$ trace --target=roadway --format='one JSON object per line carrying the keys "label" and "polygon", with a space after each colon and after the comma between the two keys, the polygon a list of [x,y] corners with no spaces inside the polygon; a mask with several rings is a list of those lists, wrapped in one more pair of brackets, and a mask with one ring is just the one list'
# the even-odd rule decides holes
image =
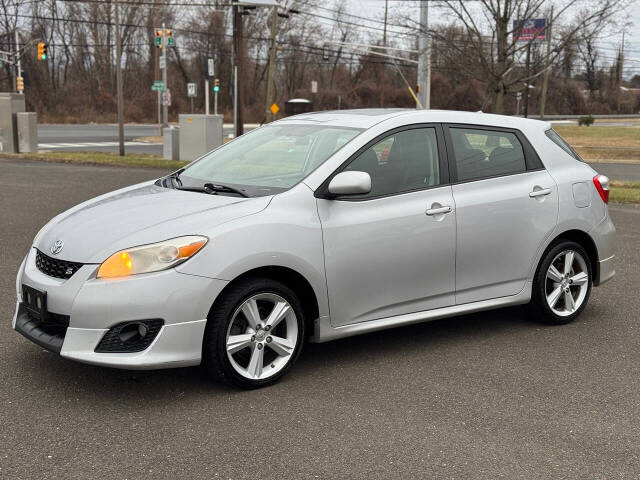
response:
{"label": "roadway", "polygon": [[640,309],[640,207],[611,205],[610,211],[618,230],[617,277],[593,291],[589,305],[576,323],[552,328],[527,321],[520,308],[510,308],[395,329],[323,344],[307,345],[297,365],[277,386],[255,391],[240,391],[211,383],[199,368],[143,372],[113,370],[74,363],[41,349],[10,329],[15,305],[15,273],[37,230],[54,215],[92,196],[166,173],[156,170],[0,160],[3,174],[0,178],[0,313],[0,345],[3,367],[0,371],[0,479],[165,478],[310,478],[636,478],[640,469],[640,359],[638,317]]}

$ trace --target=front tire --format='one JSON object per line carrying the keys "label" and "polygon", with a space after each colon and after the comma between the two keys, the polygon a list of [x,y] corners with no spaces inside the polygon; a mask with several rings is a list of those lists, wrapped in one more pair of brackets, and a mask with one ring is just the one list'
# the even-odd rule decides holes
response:
{"label": "front tire", "polygon": [[203,344],[203,363],[208,372],[215,380],[244,388],[258,388],[273,384],[288,372],[300,354],[305,336],[305,320],[301,304],[294,292],[283,283],[267,278],[248,278],[231,287],[214,306],[208,318]]}
{"label": "front tire", "polygon": [[579,316],[586,306],[589,298],[592,286],[592,277],[591,264],[588,254],[582,246],[575,242],[566,240],[562,240],[553,245],[545,252],[535,276],[532,289],[532,298],[527,308],[530,317],[536,321],[556,325],[569,323]]}

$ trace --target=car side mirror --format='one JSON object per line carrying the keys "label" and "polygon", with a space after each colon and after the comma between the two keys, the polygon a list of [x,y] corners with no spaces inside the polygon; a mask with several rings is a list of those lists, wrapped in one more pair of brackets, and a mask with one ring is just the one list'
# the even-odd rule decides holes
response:
{"label": "car side mirror", "polygon": [[343,171],[335,176],[330,182],[328,187],[328,191],[331,196],[354,195],[370,193],[372,186],[371,178],[368,173],[360,171]]}

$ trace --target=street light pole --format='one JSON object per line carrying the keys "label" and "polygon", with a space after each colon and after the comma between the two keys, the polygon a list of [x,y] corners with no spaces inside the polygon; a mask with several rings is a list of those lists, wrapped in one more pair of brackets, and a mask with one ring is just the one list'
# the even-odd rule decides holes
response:
{"label": "street light pole", "polygon": [[119,152],[120,157],[125,155],[124,142],[123,108],[123,101],[122,68],[121,64],[122,58],[122,50],[120,30],[118,0],[115,0],[114,6],[115,24],[116,52],[116,72],[117,94],[117,106],[118,128]]}
{"label": "street light pole", "polygon": [[551,7],[546,34],[546,38],[547,44],[545,60],[545,71],[543,75],[543,81],[541,94],[540,107],[540,119],[544,121],[545,114],[546,98],[547,94],[550,65],[551,43],[552,28],[553,16],[553,4]]}

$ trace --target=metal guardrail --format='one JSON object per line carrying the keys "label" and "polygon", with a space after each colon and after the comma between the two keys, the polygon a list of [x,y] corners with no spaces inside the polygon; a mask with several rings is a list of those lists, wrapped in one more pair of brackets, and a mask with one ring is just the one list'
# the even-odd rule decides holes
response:
{"label": "metal guardrail", "polygon": [[[640,119],[640,113],[636,114],[597,114],[591,116],[595,119]],[[588,114],[584,115],[545,115],[545,120],[549,120],[578,119],[584,116],[588,116]],[[529,115],[528,118],[536,119],[540,119],[540,115]]]}

